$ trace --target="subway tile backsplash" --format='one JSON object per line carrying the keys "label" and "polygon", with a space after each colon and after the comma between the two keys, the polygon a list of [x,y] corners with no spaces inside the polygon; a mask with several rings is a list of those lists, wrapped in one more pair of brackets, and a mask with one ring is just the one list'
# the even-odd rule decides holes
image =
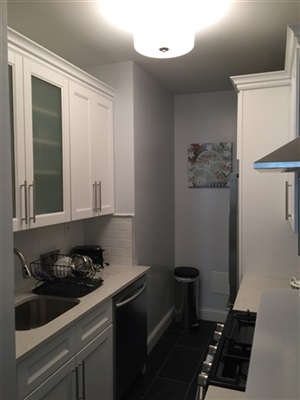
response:
{"label": "subway tile backsplash", "polygon": [[134,215],[124,215],[116,214],[112,216],[106,216],[84,221],[85,227],[84,232],[85,240],[85,244],[100,244],[105,251],[104,254],[104,258],[106,262],[117,265],[135,265],[134,254]]}
{"label": "subway tile backsplash", "polygon": [[[120,215],[118,214],[61,224],[14,233],[14,247],[18,248],[24,255],[28,263],[38,259],[40,255],[56,249],[60,249],[61,253],[70,253],[73,246],[87,244],[92,244],[100,245],[104,250],[104,258],[106,262],[117,265],[135,265],[134,256],[134,215]],[[15,255],[15,282],[16,292],[32,285],[34,278],[26,280],[22,278],[21,267],[18,259]]]}

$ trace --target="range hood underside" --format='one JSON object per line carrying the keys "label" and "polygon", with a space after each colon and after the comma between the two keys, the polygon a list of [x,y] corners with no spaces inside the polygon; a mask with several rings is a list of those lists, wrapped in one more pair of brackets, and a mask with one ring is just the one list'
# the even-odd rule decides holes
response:
{"label": "range hood underside", "polygon": [[254,169],[258,170],[261,172],[296,172],[300,172],[300,136],[292,141],[283,146],[264,157],[254,163]]}

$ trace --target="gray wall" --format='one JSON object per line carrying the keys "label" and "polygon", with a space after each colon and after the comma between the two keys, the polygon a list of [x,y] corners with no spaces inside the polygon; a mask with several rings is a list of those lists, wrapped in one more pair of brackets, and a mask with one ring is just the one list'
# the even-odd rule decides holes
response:
{"label": "gray wall", "polygon": [[136,254],[137,264],[150,265],[148,298],[150,306],[148,324],[150,333],[173,306],[173,278],[172,274],[174,266],[174,235],[175,231],[174,218],[174,123],[173,96],[135,63],[134,68],[134,135],[135,193],[136,237]]}
{"label": "gray wall", "polygon": [[116,213],[135,213],[136,264],[152,266],[148,277],[148,333],[152,332],[173,306],[173,288],[172,273],[174,265],[174,125],[173,96],[148,74],[137,65],[131,62],[104,66],[90,67],[86,70],[93,75],[116,89],[114,125],[115,145]]}
{"label": "gray wall", "polygon": [[228,288],[227,282],[228,260],[228,224],[229,202],[229,189],[205,188],[188,188],[188,172],[187,155],[189,143],[199,143],[229,141],[233,142],[234,150],[233,159],[236,160],[236,144],[237,98],[234,91],[218,92],[175,96],[175,217],[176,224],[175,228],[176,236],[175,241],[176,257],[176,266],[190,266],[198,268],[200,272],[200,301],[201,317],[211,319],[220,320],[228,297],[225,293]]}
{"label": "gray wall", "polygon": [[7,37],[6,0],[0,2],[0,82],[0,108],[1,112],[0,121],[0,137],[1,141],[0,148],[1,153],[0,184],[1,199],[0,204],[1,211],[0,254],[0,342],[0,398],[4,400],[12,400],[17,398],[16,393],[15,349],[14,305],[14,290],[13,245],[12,222],[11,174],[9,113],[8,104],[7,47]]}

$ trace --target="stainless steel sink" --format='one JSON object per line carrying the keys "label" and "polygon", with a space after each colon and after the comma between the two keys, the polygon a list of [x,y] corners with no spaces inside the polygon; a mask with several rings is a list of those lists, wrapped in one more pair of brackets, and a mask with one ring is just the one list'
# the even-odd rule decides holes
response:
{"label": "stainless steel sink", "polygon": [[36,296],[28,299],[20,303],[15,306],[15,330],[28,330],[40,327],[46,324],[64,313],[79,304],[80,300],[72,298],[68,298],[48,296]]}

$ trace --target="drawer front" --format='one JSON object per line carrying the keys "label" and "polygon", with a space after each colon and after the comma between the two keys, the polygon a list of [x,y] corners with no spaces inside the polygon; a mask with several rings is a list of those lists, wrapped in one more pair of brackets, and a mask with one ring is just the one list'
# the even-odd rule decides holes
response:
{"label": "drawer front", "polygon": [[18,398],[22,399],[36,388],[48,378],[52,374],[68,361],[72,357],[75,355],[75,335],[72,330],[67,330],[41,347],[17,365],[18,393]]}
{"label": "drawer front", "polygon": [[87,315],[80,321],[76,325],[76,345],[77,351],[84,347],[86,345],[98,335],[112,323],[112,301],[110,300],[103,304],[98,307]]}

